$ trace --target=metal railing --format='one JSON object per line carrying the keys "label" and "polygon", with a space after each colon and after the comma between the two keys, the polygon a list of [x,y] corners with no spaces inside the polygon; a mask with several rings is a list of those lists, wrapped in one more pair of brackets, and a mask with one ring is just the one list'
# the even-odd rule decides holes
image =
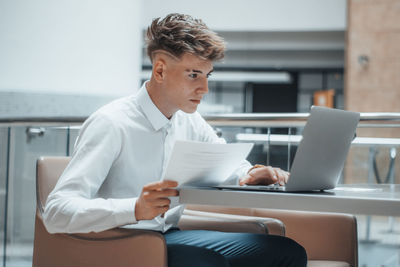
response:
{"label": "metal railing", "polygon": [[[306,123],[309,113],[233,113],[231,114],[207,114],[203,116],[208,123],[212,125],[221,126],[258,127],[295,127],[304,125]],[[42,126],[61,125],[78,125],[84,122],[88,117],[11,117],[9,118],[0,118],[0,126],[14,126],[18,125],[27,126],[29,125],[34,126],[38,125]],[[364,112],[366,113],[361,113],[359,127],[400,127],[400,113],[383,112],[379,113]]]}

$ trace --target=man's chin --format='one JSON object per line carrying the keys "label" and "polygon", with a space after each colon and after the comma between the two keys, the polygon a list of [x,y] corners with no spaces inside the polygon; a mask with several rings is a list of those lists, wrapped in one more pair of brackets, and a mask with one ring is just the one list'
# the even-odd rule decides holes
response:
{"label": "man's chin", "polygon": [[194,109],[193,107],[181,109],[181,111],[182,111],[189,114],[195,113],[197,110],[197,105]]}

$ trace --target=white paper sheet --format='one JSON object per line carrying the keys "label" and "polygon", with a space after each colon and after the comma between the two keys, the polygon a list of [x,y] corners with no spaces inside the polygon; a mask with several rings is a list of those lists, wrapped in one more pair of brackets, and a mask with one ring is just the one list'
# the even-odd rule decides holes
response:
{"label": "white paper sheet", "polygon": [[168,180],[174,180],[179,183],[178,188],[184,185],[199,186],[212,186],[220,184],[228,178],[248,155],[253,147],[253,143],[242,143],[222,144],[187,141],[176,141],[173,148],[163,179]]}

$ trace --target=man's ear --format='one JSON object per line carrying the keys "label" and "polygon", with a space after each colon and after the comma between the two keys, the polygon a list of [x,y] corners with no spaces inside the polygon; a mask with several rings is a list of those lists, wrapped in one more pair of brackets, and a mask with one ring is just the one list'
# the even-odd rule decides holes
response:
{"label": "man's ear", "polygon": [[153,63],[152,74],[155,80],[160,83],[165,79],[166,71],[166,61],[161,58],[157,58]]}

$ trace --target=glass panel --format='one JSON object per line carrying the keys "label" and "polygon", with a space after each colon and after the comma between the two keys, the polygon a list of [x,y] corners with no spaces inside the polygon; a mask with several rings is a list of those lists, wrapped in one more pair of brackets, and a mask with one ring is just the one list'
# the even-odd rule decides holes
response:
{"label": "glass panel", "polygon": [[347,158],[344,170],[344,183],[354,184],[357,183],[400,183],[400,160],[399,151],[400,147],[398,143],[400,132],[400,128],[359,128],[357,131],[357,137],[351,148]]}
{"label": "glass panel", "polygon": [[69,147],[67,153],[68,156],[72,156],[74,150],[74,146],[77,138],[79,134],[80,126],[71,126],[73,127],[68,127],[69,131]]}
{"label": "glass panel", "polygon": [[33,251],[34,221],[36,206],[35,182],[36,172],[36,162],[39,157],[48,155],[57,156],[65,156],[67,144],[66,133],[65,129],[50,127],[42,128],[15,127],[11,128],[10,143],[9,184],[8,199],[7,237],[6,262],[7,266],[31,266],[32,255]]}
{"label": "glass panel", "polygon": [[0,127],[0,238],[1,236],[0,243],[0,253],[2,256],[0,260],[1,261],[0,266],[4,266],[4,250],[5,252],[4,239],[5,235],[4,233],[6,213],[6,193],[7,171],[8,137],[8,127]]}
{"label": "glass panel", "polygon": [[[265,128],[257,127],[253,128],[235,127],[219,127],[222,135],[228,143],[233,142],[251,142],[255,144],[250,154],[247,159],[251,164],[261,164],[274,166],[285,170],[289,170],[298,146],[297,142],[303,128],[275,128],[277,127],[269,128]],[[290,147],[288,144],[289,140],[291,142]]]}
{"label": "glass panel", "polygon": [[357,215],[357,221],[359,245],[359,266],[399,266],[400,260],[400,217],[373,216]]}

